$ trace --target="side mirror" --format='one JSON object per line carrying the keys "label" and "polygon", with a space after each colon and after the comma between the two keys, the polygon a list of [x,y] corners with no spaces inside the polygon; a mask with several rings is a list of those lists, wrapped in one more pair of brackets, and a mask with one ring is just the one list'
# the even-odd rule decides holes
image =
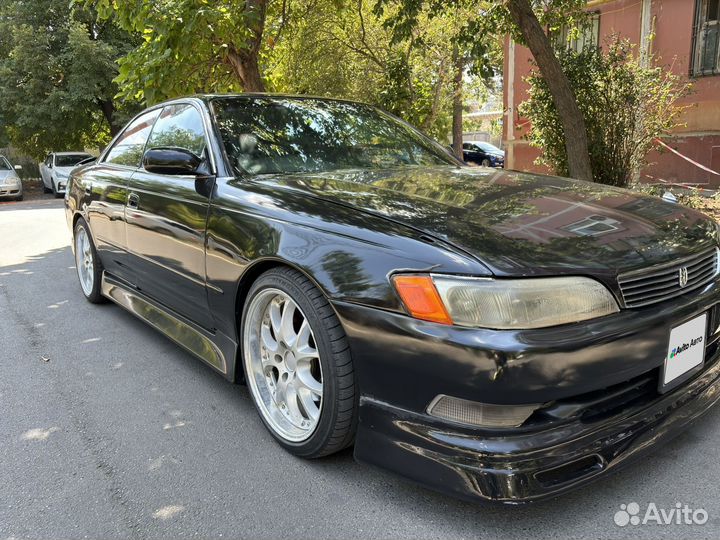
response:
{"label": "side mirror", "polygon": [[21,165],[16,165],[15,164],[14,169],[18,171],[23,169]]}
{"label": "side mirror", "polygon": [[176,147],[155,147],[147,150],[143,157],[143,167],[149,172],[158,174],[175,175],[196,175],[203,159],[187,149]]}

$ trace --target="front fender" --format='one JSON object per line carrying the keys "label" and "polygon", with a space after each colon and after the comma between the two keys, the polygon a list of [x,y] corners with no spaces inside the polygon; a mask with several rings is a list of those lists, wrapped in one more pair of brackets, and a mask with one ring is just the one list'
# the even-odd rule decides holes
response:
{"label": "front fender", "polygon": [[236,325],[238,289],[247,275],[252,275],[256,264],[265,264],[269,261],[295,267],[315,282],[329,300],[353,303],[399,312],[404,311],[389,281],[389,275],[397,270],[442,272],[464,274],[487,275],[488,271],[481,263],[438,243],[405,226],[343,206],[292,192],[251,183],[226,182],[219,180],[216,185],[207,221],[206,262],[208,300],[219,330],[237,338]]}

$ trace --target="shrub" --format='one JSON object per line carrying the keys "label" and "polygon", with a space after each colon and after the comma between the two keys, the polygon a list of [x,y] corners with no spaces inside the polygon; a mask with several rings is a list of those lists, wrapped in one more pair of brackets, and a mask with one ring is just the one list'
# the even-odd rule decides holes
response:
{"label": "shrub", "polygon": [[[655,66],[651,57],[645,67],[635,55],[631,43],[614,36],[609,39],[605,51],[597,47],[589,46],[578,52],[571,50],[558,50],[558,57],[571,83],[587,127],[591,162],[594,180],[600,183],[624,187],[628,185],[635,170],[639,170],[646,162],[647,153],[656,146],[656,139],[679,125],[679,117],[684,107],[677,104],[678,99],[688,94],[691,85],[665,67]],[[554,168],[558,174],[568,175],[568,166],[563,129],[546,83],[535,69],[527,79],[530,86],[529,99],[522,104],[519,111],[533,123],[528,137],[531,144],[543,150],[538,162]]]}

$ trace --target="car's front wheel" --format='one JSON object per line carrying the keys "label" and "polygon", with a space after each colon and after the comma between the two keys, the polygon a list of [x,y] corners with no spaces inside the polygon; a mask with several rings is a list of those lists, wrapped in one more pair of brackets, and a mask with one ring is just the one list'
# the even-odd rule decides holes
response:
{"label": "car's front wheel", "polygon": [[54,197],[58,198],[63,196],[63,194],[58,192],[57,190],[56,183],[55,181],[51,180],[52,190]]}
{"label": "car's front wheel", "polygon": [[333,310],[323,295],[306,276],[290,268],[277,268],[264,273],[250,288],[241,319],[243,364],[249,391],[264,423],[273,436],[286,449],[299,457],[316,458],[339,451],[352,443],[357,421],[357,394],[352,361],[346,336]]}
{"label": "car's front wheel", "polygon": [[490,167],[491,165],[490,161],[488,158],[484,158],[482,161],[481,165],[484,167]]}
{"label": "car's front wheel", "polygon": [[81,217],[77,222],[74,229],[74,241],[76,268],[82,291],[87,300],[93,303],[100,303],[104,302],[104,298],[101,293],[102,266],[92,240],[87,223]]}

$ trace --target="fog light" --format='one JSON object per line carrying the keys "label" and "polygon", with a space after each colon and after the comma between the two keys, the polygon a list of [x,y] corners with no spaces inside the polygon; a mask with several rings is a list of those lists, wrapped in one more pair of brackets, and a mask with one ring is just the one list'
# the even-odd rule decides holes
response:
{"label": "fog light", "polygon": [[427,409],[428,415],[466,425],[493,428],[504,428],[517,427],[523,424],[540,406],[539,404],[508,405],[486,404],[439,394],[430,404]]}

